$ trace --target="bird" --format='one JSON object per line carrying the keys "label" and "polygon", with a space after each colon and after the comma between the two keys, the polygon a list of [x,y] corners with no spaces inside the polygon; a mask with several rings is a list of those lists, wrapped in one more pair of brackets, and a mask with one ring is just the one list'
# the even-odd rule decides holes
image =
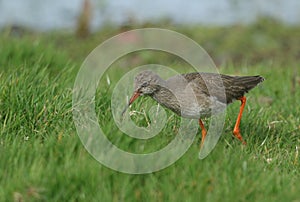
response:
{"label": "bird", "polygon": [[195,72],[183,74],[179,74],[171,77],[166,80],[162,79],[158,74],[150,70],[143,70],[136,75],[134,79],[134,91],[122,113],[123,115],[129,106],[139,97],[144,96],[150,96],[161,105],[169,109],[179,116],[192,119],[198,119],[199,125],[201,129],[202,138],[201,139],[200,148],[202,147],[207,133],[205,126],[202,120],[204,118],[210,117],[213,113],[218,113],[222,111],[231,103],[237,100],[241,102],[239,111],[233,131],[233,135],[242,142],[246,146],[246,142],[243,138],[240,131],[240,124],[244,108],[246,104],[246,99],[245,94],[265,80],[262,76],[234,76],[215,73],[199,72]]}

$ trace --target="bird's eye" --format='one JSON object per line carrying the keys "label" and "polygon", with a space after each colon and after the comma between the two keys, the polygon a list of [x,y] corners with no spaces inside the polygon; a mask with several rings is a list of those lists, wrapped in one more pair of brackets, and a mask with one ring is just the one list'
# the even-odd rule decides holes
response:
{"label": "bird's eye", "polygon": [[141,86],[142,87],[147,87],[148,86],[148,82],[144,82]]}

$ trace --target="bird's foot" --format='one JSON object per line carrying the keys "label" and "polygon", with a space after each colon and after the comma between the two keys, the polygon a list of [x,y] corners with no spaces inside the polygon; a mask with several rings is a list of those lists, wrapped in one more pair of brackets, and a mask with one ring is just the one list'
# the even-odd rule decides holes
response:
{"label": "bird's foot", "polygon": [[243,139],[242,137],[239,129],[234,129],[233,134],[233,135],[241,141],[243,145],[246,145],[246,143]]}

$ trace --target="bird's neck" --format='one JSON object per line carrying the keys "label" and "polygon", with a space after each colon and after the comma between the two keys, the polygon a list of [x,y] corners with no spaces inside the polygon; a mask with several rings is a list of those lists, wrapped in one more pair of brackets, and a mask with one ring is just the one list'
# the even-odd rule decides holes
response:
{"label": "bird's neck", "polygon": [[178,113],[178,110],[180,105],[177,100],[177,99],[173,93],[169,89],[164,86],[160,86],[160,88],[150,96],[160,104],[172,110],[173,112]]}

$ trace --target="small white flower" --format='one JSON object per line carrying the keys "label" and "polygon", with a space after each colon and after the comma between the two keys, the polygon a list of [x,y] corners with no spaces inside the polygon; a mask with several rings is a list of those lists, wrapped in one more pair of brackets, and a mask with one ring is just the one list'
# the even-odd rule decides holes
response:
{"label": "small white flower", "polygon": [[273,159],[271,158],[267,158],[266,160],[269,165],[271,163]]}

